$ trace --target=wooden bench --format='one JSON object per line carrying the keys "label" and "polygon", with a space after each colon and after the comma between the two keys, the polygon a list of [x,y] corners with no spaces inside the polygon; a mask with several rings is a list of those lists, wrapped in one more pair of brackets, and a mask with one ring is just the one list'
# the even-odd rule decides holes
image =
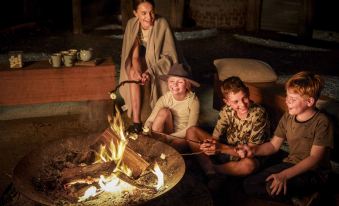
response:
{"label": "wooden bench", "polygon": [[21,69],[10,69],[8,65],[0,65],[0,105],[17,105],[34,104],[58,102],[86,101],[91,100],[109,100],[109,91],[113,90],[115,86],[115,66],[111,59],[105,59],[103,62],[95,66],[80,66],[53,68],[47,61],[43,61],[28,63]]}

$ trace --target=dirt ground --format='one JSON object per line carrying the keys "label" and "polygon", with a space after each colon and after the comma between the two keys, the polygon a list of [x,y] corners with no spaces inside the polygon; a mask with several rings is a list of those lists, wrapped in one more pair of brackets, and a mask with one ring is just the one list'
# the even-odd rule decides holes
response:
{"label": "dirt ground", "polygon": [[[187,61],[191,65],[195,79],[202,84],[202,91],[211,90],[215,68],[212,60],[219,58],[253,58],[262,60],[270,64],[278,74],[291,74],[303,70],[308,70],[327,75],[339,76],[339,47],[338,43],[314,40],[304,40],[294,37],[281,35],[273,32],[261,32],[253,34],[248,34],[243,31],[228,31],[222,30],[215,36],[207,38],[179,41],[180,46]],[[86,114],[68,115],[28,118],[20,119],[0,120],[0,160],[1,164],[0,179],[0,195],[10,185],[13,170],[18,161],[31,150],[40,146],[50,140],[61,138],[66,136],[81,135],[98,132],[107,127],[106,116],[100,114],[94,119],[88,118]],[[122,39],[107,38],[106,35],[113,33],[119,33],[119,31],[98,31],[92,30],[80,35],[74,35],[69,32],[56,32],[34,26],[34,27],[14,32],[7,32],[0,34],[0,60],[6,59],[8,51],[21,50],[30,55],[30,58],[45,58],[51,53],[72,48],[80,49],[93,47],[96,57],[103,57],[112,56],[114,61],[119,65]],[[306,45],[313,47],[328,49],[327,51],[315,51],[293,50],[286,48],[275,48],[252,44],[236,39],[234,34],[243,34],[268,39]],[[200,99],[209,103],[203,105],[212,111],[211,104],[212,98],[211,93],[196,92],[201,95]],[[205,126],[211,129],[215,116],[203,114],[208,117]],[[0,106],[0,116],[12,108]],[[267,205],[275,205],[266,201]],[[263,205],[259,200],[258,205]],[[238,205],[236,201],[232,204]]]}

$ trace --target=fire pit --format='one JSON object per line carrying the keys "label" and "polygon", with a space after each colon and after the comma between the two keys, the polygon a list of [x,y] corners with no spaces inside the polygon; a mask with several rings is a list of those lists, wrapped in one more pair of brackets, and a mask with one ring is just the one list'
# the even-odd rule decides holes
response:
{"label": "fire pit", "polygon": [[[75,173],[77,184],[71,185],[71,189],[65,187],[66,184],[61,177],[64,173],[68,174],[66,169],[75,169],[81,173],[85,171],[92,175],[91,167],[84,170],[81,166],[75,165],[81,162],[92,163],[92,155],[93,146],[98,142],[98,135],[89,135],[86,137],[74,137],[64,138],[50,142],[26,155],[17,165],[14,170],[13,181],[16,189],[22,194],[33,201],[47,205],[135,205],[144,203],[161,195],[172,189],[181,179],[185,171],[185,164],[182,157],[176,150],[162,142],[156,140],[145,135],[139,135],[136,140],[129,140],[127,147],[148,162],[150,166],[141,173],[127,177],[126,175],[120,176],[120,180],[126,184],[131,183],[130,189],[126,190],[122,189],[113,193],[101,191],[95,196],[79,201],[79,199],[84,193],[84,188],[88,188],[89,186],[84,187],[84,185],[80,180],[84,179],[90,180],[97,177],[88,178]],[[156,177],[152,172],[155,162],[163,173],[164,184],[158,189],[157,185]],[[99,136],[107,137],[107,130]],[[113,170],[110,166],[104,172]]]}

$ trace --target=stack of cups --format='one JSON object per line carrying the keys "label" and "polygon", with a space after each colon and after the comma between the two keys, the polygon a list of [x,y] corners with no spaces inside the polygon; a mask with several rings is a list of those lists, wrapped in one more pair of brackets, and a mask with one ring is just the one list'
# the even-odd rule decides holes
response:
{"label": "stack of cups", "polygon": [[75,49],[71,49],[67,51],[64,51],[60,52],[63,54],[62,60],[65,66],[68,67],[72,67],[74,64],[76,60],[76,56],[77,50]]}
{"label": "stack of cups", "polygon": [[53,53],[50,57],[49,61],[52,66],[55,67],[60,67],[62,63],[67,67],[72,67],[77,60],[78,50],[76,49],[70,49],[68,50],[61,51],[58,53]]}

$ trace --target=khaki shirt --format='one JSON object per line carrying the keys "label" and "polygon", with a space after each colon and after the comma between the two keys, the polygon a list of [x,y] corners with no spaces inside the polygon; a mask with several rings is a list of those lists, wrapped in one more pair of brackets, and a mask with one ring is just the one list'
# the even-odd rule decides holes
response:
{"label": "khaki shirt", "polygon": [[235,146],[239,144],[245,144],[249,143],[254,144],[261,144],[268,140],[269,136],[269,123],[267,114],[264,108],[252,102],[251,103],[249,109],[249,113],[245,119],[238,118],[234,110],[226,104],[220,112],[218,120],[213,132],[213,136],[219,139],[224,137],[227,143],[227,144]]}

